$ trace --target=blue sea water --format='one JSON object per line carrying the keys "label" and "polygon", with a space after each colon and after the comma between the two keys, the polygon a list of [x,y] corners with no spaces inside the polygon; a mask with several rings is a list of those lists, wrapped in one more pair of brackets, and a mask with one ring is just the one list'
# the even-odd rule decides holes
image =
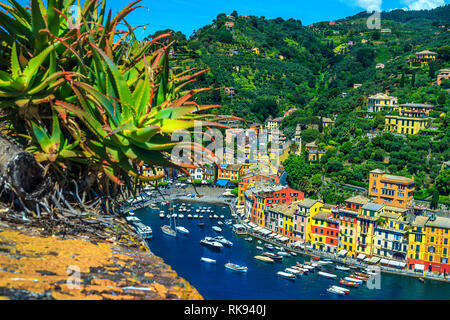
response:
{"label": "blue sea water", "polygon": [[[160,206],[160,210],[148,208],[136,210],[135,215],[140,218],[143,223],[152,227],[153,231],[153,238],[148,241],[149,247],[154,254],[164,259],[165,263],[169,265],[182,277],[192,284],[206,300],[350,300],[354,299],[363,300],[403,300],[450,299],[450,284],[427,280],[423,284],[416,278],[382,273],[380,280],[380,289],[369,289],[366,285],[362,285],[358,288],[348,288],[351,292],[344,296],[330,293],[325,290],[332,285],[343,286],[339,284],[339,280],[348,275],[348,271],[342,271],[336,270],[333,264],[323,267],[323,271],[338,275],[338,279],[329,279],[317,275],[317,271],[298,276],[296,280],[289,280],[278,277],[276,273],[296,264],[296,262],[311,261],[309,256],[285,257],[282,262],[269,264],[253,258],[262,252],[255,247],[260,245],[255,238],[251,243],[243,239],[247,236],[238,236],[232,230],[232,225],[221,225],[222,233],[218,233],[210,228],[219,222],[232,217],[229,208],[219,205],[200,203],[192,203],[190,215],[199,214],[194,210],[201,207],[212,207],[214,214],[225,215],[225,219],[209,219],[209,213],[203,213],[204,219],[187,219],[188,212],[182,212],[185,217],[177,220],[176,224],[186,227],[190,232],[189,236],[178,233],[176,238],[163,234],[160,227],[165,224],[169,224],[169,219],[158,217],[161,209],[167,213],[168,205]],[[207,236],[216,236],[221,235],[234,243],[232,247],[225,247],[220,251],[214,251],[201,245],[200,240]],[[224,268],[226,262],[230,262],[249,267],[247,273],[240,273]],[[217,260],[216,264],[210,264],[200,261],[201,256]],[[206,223],[203,228],[198,225],[199,221]],[[174,213],[180,214],[176,208]]]}

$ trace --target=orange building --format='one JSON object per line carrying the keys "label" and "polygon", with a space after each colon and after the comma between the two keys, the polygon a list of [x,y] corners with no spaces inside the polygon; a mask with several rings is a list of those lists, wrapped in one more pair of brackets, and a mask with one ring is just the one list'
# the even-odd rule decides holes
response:
{"label": "orange building", "polygon": [[335,252],[338,246],[339,228],[339,220],[332,214],[321,210],[316,214],[312,218],[311,232],[310,236],[311,242],[313,248],[321,250],[325,252]]}
{"label": "orange building", "polygon": [[244,205],[245,203],[245,193],[249,185],[253,185],[257,183],[279,183],[279,177],[277,176],[272,175],[256,174],[251,174],[243,177],[241,182],[239,182],[238,187],[238,205]]}
{"label": "orange building", "polygon": [[413,195],[415,188],[414,183],[415,185],[414,179],[401,176],[389,175],[383,171],[378,169],[376,169],[370,172],[369,181],[369,196],[372,197],[372,201],[379,204],[383,204],[391,206],[405,209],[414,202]]}

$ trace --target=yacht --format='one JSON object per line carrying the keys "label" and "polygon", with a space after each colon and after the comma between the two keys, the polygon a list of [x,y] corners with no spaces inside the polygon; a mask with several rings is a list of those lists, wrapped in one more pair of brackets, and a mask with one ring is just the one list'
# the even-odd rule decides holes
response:
{"label": "yacht", "polygon": [[223,246],[220,242],[216,241],[213,238],[207,237],[200,241],[201,244],[211,249],[217,250],[221,250],[223,247]]}
{"label": "yacht", "polygon": [[229,268],[228,269],[240,272],[247,272],[248,268],[249,267],[243,266],[242,266],[235,264],[231,263],[227,263],[226,265],[225,263],[225,268]]}
{"label": "yacht", "polygon": [[222,236],[216,236],[218,237],[213,238],[217,241],[225,245],[230,247],[233,246],[233,243]]}
{"label": "yacht", "polygon": [[175,237],[176,235],[176,231],[174,231],[169,225],[165,225],[161,227],[162,232],[167,235]]}
{"label": "yacht", "polygon": [[202,257],[201,260],[202,261],[207,263],[214,264],[216,263],[216,260],[204,257]]}

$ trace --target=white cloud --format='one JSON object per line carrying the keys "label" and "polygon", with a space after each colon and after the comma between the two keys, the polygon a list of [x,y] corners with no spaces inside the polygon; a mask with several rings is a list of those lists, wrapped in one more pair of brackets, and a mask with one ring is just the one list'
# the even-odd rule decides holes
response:
{"label": "white cloud", "polygon": [[437,7],[445,5],[445,0],[403,0],[403,1],[408,7],[408,9],[412,10],[416,10],[433,9]]}
{"label": "white cloud", "polygon": [[356,2],[358,6],[359,6],[371,12],[374,11],[381,11],[381,8],[382,0],[357,0]]}

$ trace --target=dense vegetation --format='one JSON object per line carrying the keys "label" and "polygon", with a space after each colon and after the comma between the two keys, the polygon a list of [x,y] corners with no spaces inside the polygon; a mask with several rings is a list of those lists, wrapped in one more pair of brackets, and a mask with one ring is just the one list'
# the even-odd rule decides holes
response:
{"label": "dense vegetation", "polygon": [[[203,95],[197,101],[217,103],[224,106],[220,111],[244,118],[247,124],[256,121],[261,123],[270,116],[274,117],[283,116],[287,110],[295,110],[283,120],[282,128],[288,138],[292,138],[297,124],[301,124],[303,143],[315,141],[326,154],[320,163],[311,164],[306,161],[306,155],[292,156],[285,162],[290,184],[303,189],[311,195],[318,193],[336,202],[348,193],[335,186],[345,183],[366,187],[369,170],[380,168],[395,174],[414,176],[417,186],[419,198],[430,198],[435,187],[441,195],[441,202],[447,201],[448,180],[444,183],[442,178],[448,176],[442,168],[442,162],[450,160],[449,146],[450,140],[449,120],[450,115],[449,82],[445,80],[441,86],[433,84],[439,70],[450,66],[450,38],[448,30],[450,23],[450,5],[431,10],[411,11],[396,10],[382,13],[382,29],[391,28],[391,34],[368,29],[366,25],[367,12],[335,21],[335,23],[323,22],[304,27],[300,20],[267,19],[263,17],[243,16],[234,11],[231,15],[219,14],[211,24],[198,30],[188,39],[179,32],[173,58],[183,67],[199,66],[211,70],[197,79],[203,87],[222,88]],[[398,97],[400,103],[412,102],[434,104],[432,127],[415,136],[399,136],[388,133],[372,138],[384,129],[384,112],[366,118],[367,97],[380,92]],[[422,66],[410,65],[407,60],[417,52],[425,49],[438,52],[437,62]],[[321,120],[325,116],[336,120],[334,128],[323,128]],[[223,88],[235,89],[235,94],[231,94]],[[378,63],[384,64],[384,68],[375,68]],[[354,84],[362,85],[354,89]]]}

